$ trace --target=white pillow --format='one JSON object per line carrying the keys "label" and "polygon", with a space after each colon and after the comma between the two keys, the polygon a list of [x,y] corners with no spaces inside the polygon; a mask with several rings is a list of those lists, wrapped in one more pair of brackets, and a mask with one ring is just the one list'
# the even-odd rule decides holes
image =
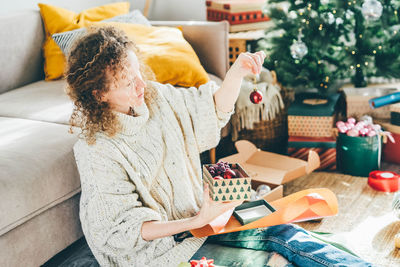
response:
{"label": "white pillow", "polygon": [[140,24],[148,26],[151,26],[151,24],[149,20],[142,14],[140,10],[133,10],[133,11],[127,14],[120,15],[113,17],[109,19],[103,20],[103,22],[118,22],[125,23]]}
{"label": "white pillow", "polygon": [[[80,28],[75,30],[59,33],[53,34],[52,37],[57,44],[65,55],[67,55],[74,41],[86,33],[86,28]],[[125,14],[116,16],[109,19],[103,20],[100,22],[118,22],[123,23],[140,24],[148,26],[151,26],[150,22],[143,15],[139,10],[133,10],[132,12]]]}

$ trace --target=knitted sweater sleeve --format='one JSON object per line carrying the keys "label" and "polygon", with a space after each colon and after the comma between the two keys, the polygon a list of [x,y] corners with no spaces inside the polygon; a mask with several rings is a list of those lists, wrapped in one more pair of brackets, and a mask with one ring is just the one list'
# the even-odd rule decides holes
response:
{"label": "knitted sweater sleeve", "polygon": [[163,87],[163,94],[172,107],[180,117],[189,114],[194,134],[197,142],[199,153],[217,146],[219,142],[221,129],[227,124],[234,111],[224,112],[218,109],[214,100],[214,94],[220,88],[215,82],[211,81],[202,85],[198,89],[194,87],[184,88],[173,87],[172,85],[168,84]]}
{"label": "knitted sweater sleeve", "polygon": [[82,149],[74,148],[75,156],[81,179],[82,191],[80,216],[84,233],[87,240],[92,249],[101,254],[116,258],[126,257],[143,254],[148,248],[153,247],[161,240],[153,241],[145,241],[141,235],[141,227],[144,221],[158,220],[162,219],[159,213],[150,208],[143,206],[136,191],[135,185],[129,177],[123,167],[117,162],[111,158],[112,154],[106,149],[102,152],[95,151],[87,146],[88,149]]}

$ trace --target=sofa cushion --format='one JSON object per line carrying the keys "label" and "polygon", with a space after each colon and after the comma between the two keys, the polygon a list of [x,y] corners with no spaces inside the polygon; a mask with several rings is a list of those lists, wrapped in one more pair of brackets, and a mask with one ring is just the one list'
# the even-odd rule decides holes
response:
{"label": "sofa cushion", "polygon": [[68,133],[68,126],[22,119],[0,117],[0,224],[0,235],[1,235],[55,205],[71,197],[80,191],[80,182],[73,154],[72,147],[77,140],[76,136]]}
{"label": "sofa cushion", "polygon": [[4,92],[41,79],[43,78],[43,71],[41,47],[44,40],[44,33],[41,18],[39,12],[33,11],[25,11],[10,15],[4,15],[0,16],[0,37],[1,43],[0,66],[2,66],[0,73],[0,93]]}
{"label": "sofa cushion", "polygon": [[7,117],[11,117],[29,119],[48,122],[53,122],[67,125],[72,112],[73,104],[65,92],[66,82],[65,80],[50,81],[47,82],[42,80],[8,92],[0,95],[0,116]]}
{"label": "sofa cushion", "polygon": [[[188,87],[194,86],[198,87],[203,84],[209,81],[207,74],[198,57],[189,42],[184,39],[182,31],[174,27],[151,27],[144,25],[128,23],[123,23],[110,21],[106,22],[93,22],[92,25],[101,27],[110,26],[123,30],[129,39],[135,42],[140,52],[141,58],[145,64],[149,66],[155,74],[157,81],[161,83],[169,83],[173,85]],[[59,45],[61,50],[68,53],[74,43],[82,37],[88,30],[81,28],[52,35],[55,42]]]}
{"label": "sofa cushion", "polygon": [[60,78],[63,75],[65,63],[64,57],[60,49],[51,36],[53,34],[89,26],[93,21],[99,21],[119,15],[125,14],[129,12],[129,2],[119,2],[91,8],[83,11],[78,14],[72,11],[62,8],[46,4],[39,3],[40,13],[42,17],[46,33],[46,38],[43,47],[45,62],[44,68],[46,81]]}
{"label": "sofa cushion", "polygon": [[[75,41],[87,32],[86,28],[79,28],[74,30],[70,31],[53,34],[52,37],[53,39],[60,48],[64,55],[67,55]],[[147,20],[139,10],[134,10],[130,13],[112,17],[113,18],[103,20],[102,22],[117,22],[124,23],[139,24],[149,26],[151,26],[150,21]]]}

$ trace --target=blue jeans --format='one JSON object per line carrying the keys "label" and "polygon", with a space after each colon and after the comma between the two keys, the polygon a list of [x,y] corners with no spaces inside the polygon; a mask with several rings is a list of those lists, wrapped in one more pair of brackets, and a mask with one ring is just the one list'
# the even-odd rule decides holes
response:
{"label": "blue jeans", "polygon": [[[275,226],[248,230],[218,235],[210,236],[199,250],[193,255],[192,259],[198,259],[204,256],[208,258],[214,258],[216,264],[221,265],[228,264],[232,265],[232,256],[235,257],[239,250],[229,252],[224,255],[223,250],[216,251],[216,244],[221,245],[220,248],[226,247],[243,248],[265,252],[276,252],[284,257],[293,264],[300,267],[339,266],[363,267],[368,266],[375,266],[370,263],[339,249],[331,245],[318,240],[310,235],[303,229],[298,226],[289,224]],[[246,255],[246,257],[251,257],[254,264],[249,266],[264,266],[263,260],[257,262],[257,257],[263,257],[263,254],[253,254]]]}

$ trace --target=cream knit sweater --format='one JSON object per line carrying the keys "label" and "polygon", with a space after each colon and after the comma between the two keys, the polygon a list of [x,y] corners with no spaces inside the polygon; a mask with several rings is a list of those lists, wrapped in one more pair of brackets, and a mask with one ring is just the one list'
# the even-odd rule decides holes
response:
{"label": "cream knit sweater", "polygon": [[136,110],[139,115],[135,117],[119,113],[117,115],[122,125],[122,131],[112,138],[98,132],[95,145],[89,145],[81,138],[73,148],[81,180],[82,192],[80,203],[80,216],[82,228],[90,248],[101,266],[177,266],[180,262],[188,260],[198,250],[206,238],[188,238],[180,243],[175,242],[172,236],[149,241],[143,240],[140,232],[143,221],[157,220],[168,221],[194,216],[198,212],[202,202],[202,183],[199,153],[214,147],[218,144],[220,137],[220,130],[228,121],[232,113],[222,112],[216,109],[213,94],[218,89],[215,83],[210,82],[197,88],[186,89],[150,82],[148,90],[154,91],[156,96],[149,107],[144,104]]}

